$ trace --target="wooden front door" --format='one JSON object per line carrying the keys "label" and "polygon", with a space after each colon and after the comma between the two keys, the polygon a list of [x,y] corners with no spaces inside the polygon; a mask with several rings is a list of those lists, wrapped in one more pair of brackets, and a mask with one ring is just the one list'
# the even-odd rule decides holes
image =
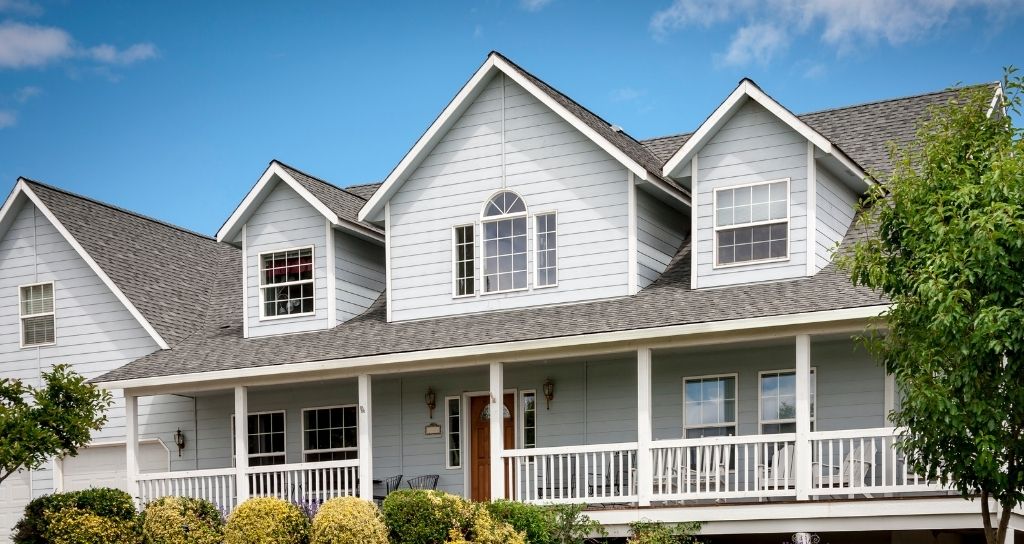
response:
{"label": "wooden front door", "polygon": [[[489,395],[471,397],[470,415],[471,451],[470,475],[471,497],[474,501],[490,501],[490,446],[489,421],[482,418],[482,414],[490,399]],[[512,416],[504,419],[504,447],[509,450],[515,447],[515,419],[514,394],[504,394],[504,404]]]}

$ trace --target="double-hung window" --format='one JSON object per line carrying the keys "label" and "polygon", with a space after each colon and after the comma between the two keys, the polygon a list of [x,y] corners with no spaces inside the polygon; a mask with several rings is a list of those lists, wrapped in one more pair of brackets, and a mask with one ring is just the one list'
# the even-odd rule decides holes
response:
{"label": "double-hung window", "polygon": [[491,198],[485,206],[482,219],[484,264],[483,269],[483,292],[490,293],[509,291],[527,288],[527,211],[524,201],[512,191],[502,191]]}
{"label": "double-hung window", "polygon": [[736,375],[724,375],[688,378],[684,379],[684,412],[683,417],[685,438],[698,438],[712,436],[734,436],[736,432]]}
{"label": "double-hung window", "polygon": [[260,284],[262,303],[262,317],[267,318],[276,317],[310,315],[315,313],[314,296],[315,291],[314,280],[314,256],[312,247],[301,248],[259,254]]}
{"label": "double-hung window", "polygon": [[728,188],[716,189],[714,195],[715,266],[726,266],[765,261],[784,260],[788,257],[789,204],[789,179]]}
{"label": "double-hung window", "polygon": [[540,288],[557,285],[557,251],[556,228],[556,214],[552,213],[535,215],[535,235],[536,239],[535,252],[535,285]]}
{"label": "double-hung window", "polygon": [[[762,434],[793,433],[796,429],[796,371],[789,371],[773,371],[760,373],[760,425]],[[816,395],[816,376],[813,368],[810,375],[810,410],[811,430],[814,431]]]}
{"label": "double-hung window", "polygon": [[304,462],[315,462],[354,459],[358,458],[357,406],[353,405],[303,409],[303,452]]}
{"label": "double-hung window", "polygon": [[[261,466],[286,464],[286,443],[285,416],[285,411],[248,413],[248,430],[247,449],[249,466]],[[234,452],[234,414],[231,419],[232,437],[232,447]]]}
{"label": "double-hung window", "polygon": [[475,295],[475,252],[474,225],[463,225],[454,227],[454,236],[453,240],[454,248],[454,293],[456,297]]}
{"label": "double-hung window", "polygon": [[21,347],[31,347],[51,345],[55,343],[54,286],[52,282],[22,286],[19,290],[19,299],[21,330]]}

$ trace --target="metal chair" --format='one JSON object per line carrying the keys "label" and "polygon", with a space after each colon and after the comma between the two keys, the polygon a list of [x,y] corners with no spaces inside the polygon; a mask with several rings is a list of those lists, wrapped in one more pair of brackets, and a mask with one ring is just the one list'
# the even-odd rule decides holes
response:
{"label": "metal chair", "polygon": [[415,489],[436,490],[439,477],[439,475],[424,475],[407,480],[407,484],[410,489]]}
{"label": "metal chair", "polygon": [[383,502],[387,495],[396,490],[397,490],[400,485],[403,476],[401,474],[394,476],[385,478],[380,482],[384,489],[384,495],[374,495],[373,500],[379,504]]}

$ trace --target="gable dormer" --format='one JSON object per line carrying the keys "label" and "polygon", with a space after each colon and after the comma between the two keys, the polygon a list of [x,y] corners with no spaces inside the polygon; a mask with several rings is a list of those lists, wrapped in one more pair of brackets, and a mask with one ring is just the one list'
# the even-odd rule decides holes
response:
{"label": "gable dormer", "polygon": [[852,224],[855,201],[870,182],[866,174],[837,147],[760,90],[753,82],[744,79],[737,88],[665,165],[664,172],[691,189],[695,209],[691,218],[694,240],[691,256],[692,287],[700,288],[789,279],[813,275],[829,263],[832,249]]}
{"label": "gable dormer", "polygon": [[384,285],[383,235],[374,226],[360,223],[354,216],[366,200],[279,162],[274,161],[218,234],[218,239],[242,248],[243,318],[245,337],[251,337],[312,331],[331,328],[363,312],[381,295]]}

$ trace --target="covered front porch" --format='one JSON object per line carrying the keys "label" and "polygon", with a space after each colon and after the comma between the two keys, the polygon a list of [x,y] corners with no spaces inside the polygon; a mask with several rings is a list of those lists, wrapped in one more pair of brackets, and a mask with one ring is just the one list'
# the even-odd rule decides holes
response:
{"label": "covered front porch", "polygon": [[[195,420],[185,438],[195,459],[192,468],[162,473],[139,473],[137,448],[129,448],[128,471],[132,491],[143,503],[168,494],[208,498],[226,512],[250,496],[275,496],[298,503],[318,503],[335,496],[379,497],[417,477],[415,482],[477,500],[508,498],[526,502],[648,507],[787,501],[888,498],[948,493],[910,470],[896,446],[899,432],[887,426],[884,415],[898,403],[890,379],[844,334],[799,334],[728,343],[635,346],[550,358],[508,357],[503,361],[462,361],[425,368],[382,369],[348,376],[327,375],[315,381],[266,378],[241,385],[209,384],[177,392],[196,398]],[[129,444],[137,443],[139,391],[127,390]]]}

